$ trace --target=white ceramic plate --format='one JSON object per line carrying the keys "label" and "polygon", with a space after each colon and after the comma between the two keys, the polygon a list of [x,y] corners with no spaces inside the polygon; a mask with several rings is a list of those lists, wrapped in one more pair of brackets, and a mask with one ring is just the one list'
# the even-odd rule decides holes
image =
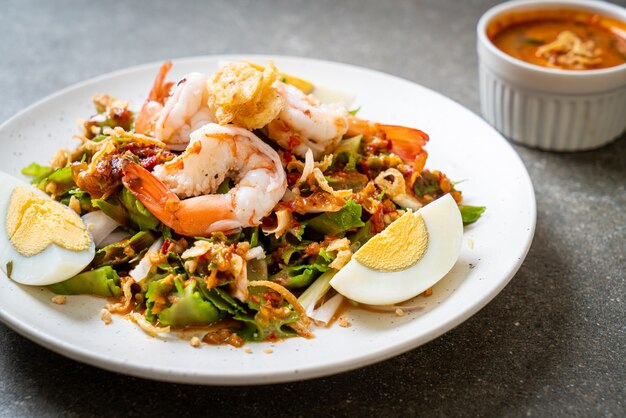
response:
{"label": "white ceramic plate", "polygon": [[[294,338],[280,343],[248,344],[253,353],[228,346],[204,346],[198,349],[178,337],[151,338],[132,323],[117,316],[108,327],[99,319],[99,312],[105,303],[103,299],[87,296],[70,296],[66,305],[51,304],[51,294],[47,289],[17,285],[4,275],[0,275],[0,318],[15,331],[48,348],[73,359],[114,371],[149,378],[176,382],[222,385],[282,382],[328,375],[374,363],[412,349],[441,335],[473,315],[499,293],[519,268],[529,248],[533,236],[536,216],[533,188],[525,167],[507,141],[479,117],[442,95],[410,82],[374,71],[342,64],[297,58],[275,57],[278,68],[324,86],[334,87],[355,95],[360,117],[388,123],[418,127],[430,135],[428,168],[441,170],[454,180],[465,180],[459,186],[467,204],[487,205],[487,211],[477,223],[466,228],[461,256],[452,271],[436,285],[432,296],[416,298],[424,309],[402,317],[356,310],[348,312],[351,327],[343,328],[336,325],[328,329],[315,329],[315,339]],[[138,109],[150,88],[160,62],[111,73],[66,89],[40,101],[0,126],[0,168],[20,178],[20,169],[33,161],[47,163],[58,148],[75,146],[76,120],[93,114],[90,97],[99,91],[129,100],[134,108]],[[177,78],[191,71],[212,72],[220,60],[235,60],[234,55],[176,60],[170,77]],[[258,62],[267,62],[268,56],[245,56]],[[270,354],[263,351],[268,348],[274,351]]]}

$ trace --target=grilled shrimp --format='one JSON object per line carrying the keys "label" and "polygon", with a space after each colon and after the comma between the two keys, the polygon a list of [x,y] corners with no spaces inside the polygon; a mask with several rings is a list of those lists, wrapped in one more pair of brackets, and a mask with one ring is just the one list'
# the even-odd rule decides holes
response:
{"label": "grilled shrimp", "polygon": [[184,150],[189,142],[190,133],[208,123],[215,121],[215,117],[207,105],[207,93],[206,84],[208,76],[201,73],[194,72],[185,76],[172,87],[172,83],[165,83],[165,77],[171,67],[171,63],[165,63],[161,68],[152,89],[137,118],[135,132],[153,136],[166,144],[168,148],[179,151]]}
{"label": "grilled shrimp", "polygon": [[[239,228],[259,225],[263,217],[267,216],[284,195],[287,185],[285,173],[278,155],[275,151],[252,133],[242,128],[211,123],[191,133],[189,145],[181,155],[170,161],[155,167],[153,174],[132,162],[125,162],[123,183],[152,214],[179,234],[187,236],[206,236],[215,231],[227,231]],[[225,194],[215,194],[218,187],[228,177],[237,184]]]}
{"label": "grilled shrimp", "polygon": [[266,128],[268,136],[284,148],[299,156],[304,157],[308,149],[312,150],[315,159],[319,159],[323,155],[334,149],[348,129],[347,110],[342,104],[321,104],[313,95],[306,95],[295,87],[281,82],[276,82],[276,89],[286,100],[285,106],[279,114],[278,118],[268,124]]}

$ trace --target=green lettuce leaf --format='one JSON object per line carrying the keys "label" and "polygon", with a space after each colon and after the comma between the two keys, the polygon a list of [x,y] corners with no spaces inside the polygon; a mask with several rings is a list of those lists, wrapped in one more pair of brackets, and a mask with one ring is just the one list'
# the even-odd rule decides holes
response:
{"label": "green lettuce leaf", "polygon": [[[109,245],[97,251],[92,263],[96,266],[111,265],[118,265],[129,261],[139,255],[144,251],[148,249],[157,238],[155,233],[148,231],[141,231],[130,238]],[[131,251],[126,247],[130,247]]]}
{"label": "green lettuce leaf", "polygon": [[334,156],[337,156],[343,153],[350,154],[358,154],[363,135],[360,134],[353,137],[341,140],[340,142],[333,152]]}
{"label": "green lettuce leaf", "polygon": [[53,170],[50,168],[33,163],[22,170],[22,173],[29,175],[37,175],[37,177],[30,182],[44,192],[48,183],[55,183],[54,195],[59,196],[63,195],[71,189],[76,187],[72,177],[72,170],[70,166]]}
{"label": "green lettuce leaf", "polygon": [[[359,151],[362,139],[362,135],[356,135],[356,136],[342,140],[338,145],[333,152],[334,157],[333,164],[334,166],[336,163],[343,164],[343,171],[348,172],[354,172],[356,169],[356,164],[360,161],[361,157]],[[334,187],[336,190],[341,188],[338,184],[338,187]]]}
{"label": "green lettuce leaf", "polygon": [[142,231],[151,230],[156,231],[161,224],[159,220],[152,215],[139,200],[135,198],[133,194],[125,188],[122,188],[118,195],[111,197],[106,200],[100,199],[94,199],[92,202],[93,206],[100,208],[105,214],[113,219],[121,225],[130,229]]}
{"label": "green lettuce leaf", "polygon": [[167,306],[167,297],[174,287],[174,282],[171,275],[166,275],[168,276],[157,279],[154,276],[148,284],[147,290],[145,295],[146,301],[146,308],[145,316],[147,320],[152,322],[156,319],[156,315],[163,310],[163,308]]}
{"label": "green lettuce leaf", "polygon": [[160,221],[150,213],[140,201],[126,188],[122,188],[121,192],[118,195],[121,203],[127,211],[128,216],[133,225],[135,225],[140,231],[151,230],[157,230],[160,224]]}
{"label": "green lettuce leaf", "polygon": [[354,116],[355,115],[360,111],[361,107],[360,106],[357,108],[353,109],[348,112],[350,114]]}
{"label": "green lettuce leaf", "polygon": [[276,321],[272,321],[266,326],[261,325],[255,318],[256,317],[249,314],[237,314],[233,316],[234,319],[243,322],[244,328],[237,330],[237,334],[242,337],[245,341],[253,342],[257,342],[277,339],[281,339],[293,337],[298,334],[286,325],[297,321],[300,318],[296,312],[292,312],[289,317]]}
{"label": "green lettuce leaf", "polygon": [[113,219],[119,224],[127,228],[131,228],[132,224],[127,211],[123,205],[122,205],[117,197],[113,196],[106,200],[100,199],[92,199],[92,205],[98,208],[103,211],[106,215]]}
{"label": "green lettuce leaf", "polygon": [[459,208],[461,213],[462,219],[464,225],[468,225],[477,221],[487,208],[483,206],[477,206],[461,205]]}
{"label": "green lettuce leaf", "polygon": [[48,176],[54,171],[51,167],[47,166],[43,166],[36,163],[37,162],[32,162],[31,164],[21,170],[22,174],[30,176],[35,177],[35,181],[39,182],[44,178]]}
{"label": "green lettuce leaf", "polygon": [[259,240],[259,227],[257,226],[258,227],[250,228],[252,230],[251,235],[249,240],[250,244],[250,248],[252,248],[256,247],[260,245]]}
{"label": "green lettuce leaf", "polygon": [[350,239],[351,244],[350,248],[353,253],[355,252],[374,236],[376,235],[371,220],[368,220],[359,230],[352,234],[348,236],[349,241]]}
{"label": "green lettuce leaf", "polygon": [[218,187],[217,191],[215,192],[218,194],[226,194],[233,187],[232,182],[229,178],[226,178]]}
{"label": "green lettuce leaf", "polygon": [[345,231],[365,225],[361,220],[362,206],[352,200],[349,200],[339,211],[324,213],[313,218],[308,221],[307,226],[308,227],[324,235],[338,235]]}
{"label": "green lettuce leaf", "polygon": [[243,307],[227,293],[218,287],[210,289],[207,289],[205,285],[202,281],[199,281],[197,286],[204,299],[210,301],[218,310],[234,315],[240,313],[245,314],[247,310]]}
{"label": "green lettuce leaf", "polygon": [[88,212],[94,210],[91,202],[91,198],[88,192],[84,191],[77,187],[76,187],[69,190],[60,198],[60,202],[66,205],[70,205],[69,204],[71,197],[75,197],[78,201],[83,212],[83,213]]}
{"label": "green lettuce leaf", "polygon": [[286,265],[290,264],[292,256],[302,253],[305,249],[311,242],[307,240],[293,244],[287,242],[283,245],[281,258],[284,264]]}
{"label": "green lettuce leaf", "polygon": [[115,296],[120,296],[122,291],[119,286],[120,280],[116,271],[108,265],[97,269],[81,273],[65,281],[47,286],[52,291],[57,294],[66,295],[89,294],[98,295],[106,297]]}
{"label": "green lettuce leaf", "polygon": [[287,266],[282,269],[271,277],[271,280],[277,282],[286,287],[291,288],[301,288],[307,286],[323,273],[330,269],[327,265],[334,259],[324,252],[322,257],[322,251],[321,249],[320,254],[313,262],[309,262],[298,265]]}
{"label": "green lettuce leaf", "polygon": [[[288,325],[299,320],[299,316],[289,304],[285,303],[283,304],[290,309],[289,314],[282,318],[274,317],[270,318],[266,318],[259,312],[253,315],[250,313],[237,313],[232,318],[244,322],[244,328],[236,332],[246,341],[261,341],[272,340],[278,338],[288,338],[297,335]],[[266,301],[264,294],[269,290],[264,287],[251,287],[249,290],[251,296],[256,296],[256,298],[251,298],[248,302],[249,308],[257,312]],[[258,298],[259,302],[255,303],[252,299]]]}
{"label": "green lettuce leaf", "polygon": [[220,319],[220,312],[212,303],[203,299],[199,291],[196,291],[197,281],[190,281],[182,290],[177,287],[177,291],[173,296],[178,299],[169,307],[161,311],[157,316],[161,324],[166,325],[170,325],[179,327],[191,325],[200,325],[213,323]]}

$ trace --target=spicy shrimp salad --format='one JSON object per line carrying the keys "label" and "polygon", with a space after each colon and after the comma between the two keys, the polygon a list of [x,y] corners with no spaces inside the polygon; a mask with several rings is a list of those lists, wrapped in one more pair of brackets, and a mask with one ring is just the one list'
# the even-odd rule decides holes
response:
{"label": "spicy shrimp salad", "polygon": [[[485,208],[462,205],[462,194],[444,173],[426,168],[428,136],[420,130],[363,120],[341,103],[320,103],[310,82],[280,73],[271,62],[265,67],[252,63],[229,63],[213,74],[192,73],[175,82],[166,80],[172,63],[162,65],[144,105],[135,113],[126,102],[104,94],[93,97],[96,113],[83,122],[79,145],[74,150],[60,149],[47,167],[33,163],[22,172],[33,177],[33,188],[0,172],[0,196],[7,243],[0,244],[0,262],[8,277],[23,284],[45,285],[57,295],[94,294],[110,299],[100,315],[107,324],[113,313],[124,315],[152,335],[205,325],[203,338],[192,343],[241,345],[246,341],[272,341],[293,336],[312,337],[313,327],[330,324],[343,300],[385,309],[423,293],[448,272],[458,257],[462,225],[476,221]],[[32,272],[36,262],[46,263],[46,271]]]}

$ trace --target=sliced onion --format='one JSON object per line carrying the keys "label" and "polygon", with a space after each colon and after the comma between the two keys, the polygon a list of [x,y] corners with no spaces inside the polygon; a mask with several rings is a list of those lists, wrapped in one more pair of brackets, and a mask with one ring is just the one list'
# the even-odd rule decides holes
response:
{"label": "sliced onion", "polygon": [[333,317],[337,311],[342,302],[344,301],[345,297],[338,293],[312,312],[309,316],[317,322],[323,325],[327,325]]}
{"label": "sliced onion", "polygon": [[246,257],[246,261],[254,259],[261,259],[265,258],[265,253],[263,249],[263,247],[259,246],[252,248],[247,252]]}
{"label": "sliced onion", "polygon": [[298,195],[291,190],[292,189],[287,188],[281,200],[282,201],[284,202],[287,201],[295,200],[297,196]]}
{"label": "sliced onion", "polygon": [[129,272],[129,275],[133,278],[135,282],[139,282],[146,278],[152,266],[152,264],[148,255],[151,252],[156,252],[162,247],[163,243],[163,238],[159,238],[151,245],[141,260],[134,269]]}
{"label": "sliced onion", "polygon": [[249,281],[247,277],[247,264],[243,258],[236,254],[232,254],[230,262],[231,264],[231,271],[235,277],[235,281],[229,284],[232,297],[237,299],[244,303],[247,301],[249,295],[248,290]]}
{"label": "sliced onion", "polygon": [[216,246],[214,243],[202,240],[198,240],[194,242],[194,246],[187,249],[182,253],[181,258],[184,260],[191,258],[198,257],[203,255]]}
{"label": "sliced onion", "polygon": [[407,194],[400,194],[392,197],[392,201],[401,207],[414,210],[415,211],[421,208],[422,204],[414,197]]}
{"label": "sliced onion", "polygon": [[314,168],[313,173],[314,177],[317,182],[319,187],[324,191],[336,197],[341,198],[346,198],[352,195],[352,189],[335,190],[329,185],[321,170],[318,168]]}
{"label": "sliced onion", "polygon": [[110,234],[119,226],[117,222],[105,214],[104,212],[97,210],[86,214],[81,217],[87,229],[92,235],[95,245],[99,246],[108,235]]}
{"label": "sliced onion", "polygon": [[318,168],[323,172],[325,171],[332,165],[334,156],[332,155],[334,154],[326,154],[321,161],[317,162],[314,163],[314,166]]}
{"label": "sliced onion", "polygon": [[102,240],[97,247],[97,248],[101,248],[106,247],[106,246],[120,241],[128,238],[131,236],[128,232],[121,230],[116,230],[111,233]]}
{"label": "sliced onion", "polygon": [[313,172],[314,166],[315,168],[313,154],[310,148],[308,148],[306,153],[305,156],[305,162],[301,177],[299,178],[298,182],[303,182],[307,180],[310,175]]}
{"label": "sliced onion", "polygon": [[287,209],[280,209],[275,212],[277,220],[277,224],[275,228],[271,229],[262,226],[262,230],[265,235],[274,234],[277,239],[284,234],[294,223],[294,219],[291,211]]}
{"label": "sliced onion", "polygon": [[326,293],[330,288],[329,282],[337,272],[336,270],[329,270],[325,272],[312,283],[298,299],[308,314],[315,310],[315,305]]}
{"label": "sliced onion", "polygon": [[[401,172],[394,168],[389,168],[377,176],[374,181],[377,186],[384,190],[386,194],[390,196],[393,202],[404,208],[415,210],[420,209],[422,206],[418,200],[412,196],[406,193],[406,184],[403,176]],[[387,178],[392,177],[392,182]]]}

